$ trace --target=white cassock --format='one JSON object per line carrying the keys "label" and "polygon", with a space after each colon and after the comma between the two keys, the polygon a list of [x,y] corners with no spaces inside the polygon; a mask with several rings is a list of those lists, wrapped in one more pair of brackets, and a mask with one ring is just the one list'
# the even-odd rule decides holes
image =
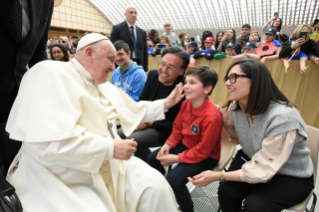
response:
{"label": "white cassock", "polygon": [[[136,102],[119,89],[107,82],[99,86],[103,102],[101,106],[97,89],[91,80],[93,76],[74,58],[71,62],[46,61],[39,63],[27,72],[23,78],[19,92],[10,114],[6,129],[10,134],[10,138],[24,143],[10,168],[7,178],[15,188],[25,211],[30,212],[105,212],[109,211],[114,212],[169,212],[177,210],[174,194],[166,180],[161,174],[138,158],[134,157],[127,161],[118,160],[113,158],[114,148],[114,142],[107,128],[107,119],[114,124],[112,130],[116,138],[120,138],[116,132],[116,119],[119,118],[125,134],[129,135],[141,122],[145,122],[164,119],[164,101],[160,100],[153,102]],[[85,80],[90,92],[89,93],[83,81]],[[83,75],[83,80],[77,71]]]}

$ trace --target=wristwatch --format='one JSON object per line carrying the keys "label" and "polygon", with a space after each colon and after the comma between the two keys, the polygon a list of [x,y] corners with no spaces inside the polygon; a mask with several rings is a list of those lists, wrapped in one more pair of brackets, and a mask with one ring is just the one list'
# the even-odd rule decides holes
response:
{"label": "wristwatch", "polygon": [[219,172],[221,173],[221,176],[219,180],[221,182],[225,182],[224,176],[224,172],[223,171]]}

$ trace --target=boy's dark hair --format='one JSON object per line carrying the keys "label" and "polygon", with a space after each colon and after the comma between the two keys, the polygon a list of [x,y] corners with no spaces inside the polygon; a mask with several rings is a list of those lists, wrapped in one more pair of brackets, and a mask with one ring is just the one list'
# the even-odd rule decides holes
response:
{"label": "boy's dark hair", "polygon": [[164,54],[170,53],[179,57],[183,60],[183,63],[181,67],[179,68],[182,69],[186,70],[189,64],[190,59],[189,55],[185,50],[180,47],[176,46],[172,46],[174,47],[165,48],[165,49],[162,53],[161,57],[163,58],[166,55]]}
{"label": "boy's dark hair", "polygon": [[241,28],[248,28],[250,31],[251,27],[249,24],[244,24],[244,26],[243,24]]}
{"label": "boy's dark hair", "polygon": [[114,45],[114,46],[116,50],[117,51],[121,49],[123,49],[128,55],[128,53],[130,50],[129,46],[125,41],[119,40],[115,42]]}
{"label": "boy's dark hair", "polygon": [[186,72],[185,76],[192,75],[193,75],[197,76],[203,85],[203,87],[205,87],[211,85],[212,85],[212,88],[208,95],[210,95],[215,87],[215,84],[216,86],[218,80],[218,76],[215,70],[214,69],[210,69],[208,66],[204,66],[203,65],[199,66],[196,66],[191,68]]}

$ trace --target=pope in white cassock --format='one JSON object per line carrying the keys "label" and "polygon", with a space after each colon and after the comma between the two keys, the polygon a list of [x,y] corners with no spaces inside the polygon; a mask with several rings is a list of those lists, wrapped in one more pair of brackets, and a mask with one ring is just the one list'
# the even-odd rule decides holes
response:
{"label": "pope in white cassock", "polygon": [[116,57],[116,50],[110,41],[104,36],[97,34],[90,34],[85,36],[80,40],[75,58],[68,62],[48,61],[40,62],[28,71],[23,78],[19,92],[10,114],[6,129],[10,134],[10,138],[23,142],[22,146],[9,170],[7,178],[15,188],[25,211],[30,212],[116,212],[171,212],[177,210],[174,195],[168,183],[162,175],[142,161],[132,155],[136,150],[137,143],[132,140],[121,140],[116,131],[116,119],[120,120],[122,128],[126,135],[130,135],[139,123],[163,119],[165,111],[177,103],[183,97],[181,83],[166,99],[153,102],[135,102],[119,89],[107,82],[108,74],[114,70],[114,64]]}

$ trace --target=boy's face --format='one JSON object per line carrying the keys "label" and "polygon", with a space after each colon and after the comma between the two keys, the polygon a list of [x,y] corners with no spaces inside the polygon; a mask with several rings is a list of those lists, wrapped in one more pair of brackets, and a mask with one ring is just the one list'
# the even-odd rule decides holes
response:
{"label": "boy's face", "polygon": [[275,36],[271,34],[265,34],[264,37],[265,42],[269,42],[273,41],[273,40]]}
{"label": "boy's face", "polygon": [[235,49],[231,48],[226,48],[226,52],[225,52],[227,56],[233,56],[234,52],[235,54]]}
{"label": "boy's face", "polygon": [[255,50],[255,48],[245,48],[244,51],[244,53],[253,53]]}
{"label": "boy's face", "polygon": [[185,81],[185,83],[183,87],[183,90],[185,94],[185,98],[192,101],[192,102],[205,99],[211,90],[212,88],[211,84],[210,86],[203,87],[203,85],[198,76],[194,75],[187,75]]}
{"label": "boy's face", "polygon": [[189,53],[193,53],[195,49],[195,47],[191,47],[187,46],[187,51],[188,49]]}
{"label": "boy's face", "polygon": [[214,44],[210,42],[205,42],[204,44],[206,48],[206,50],[209,49],[211,49],[212,45]]}

